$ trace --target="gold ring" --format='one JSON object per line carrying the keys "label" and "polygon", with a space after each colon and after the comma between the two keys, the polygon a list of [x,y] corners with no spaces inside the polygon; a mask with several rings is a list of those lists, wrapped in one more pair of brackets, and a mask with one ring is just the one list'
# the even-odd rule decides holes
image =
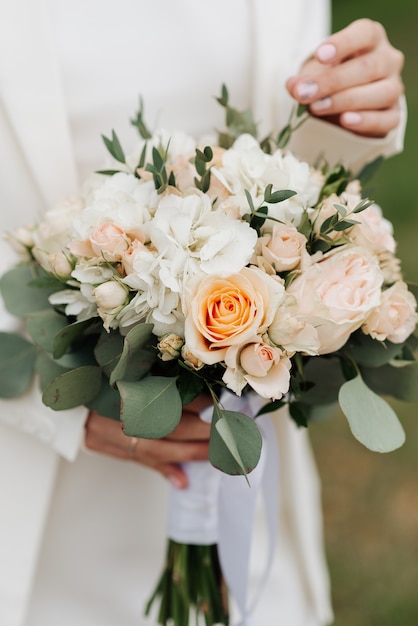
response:
{"label": "gold ring", "polygon": [[138,442],[138,438],[134,437],[132,437],[130,438],[129,449],[129,456],[133,458],[135,458],[135,454],[136,448]]}

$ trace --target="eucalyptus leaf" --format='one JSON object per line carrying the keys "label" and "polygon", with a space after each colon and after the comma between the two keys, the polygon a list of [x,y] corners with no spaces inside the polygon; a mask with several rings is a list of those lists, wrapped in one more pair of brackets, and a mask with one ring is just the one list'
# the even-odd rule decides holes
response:
{"label": "eucalyptus leaf", "polygon": [[261,453],[262,439],[254,420],[243,414],[238,412],[222,410],[220,419],[213,418],[209,447],[209,461],[217,468],[230,475],[245,475],[249,473],[256,467]]}
{"label": "eucalyptus leaf", "polygon": [[120,358],[110,377],[110,383],[113,387],[118,380],[127,380],[131,381],[140,379],[148,372],[152,364],[155,360],[153,353],[148,350],[144,350],[144,346],[149,342],[152,335],[153,324],[138,324],[127,334],[124,340],[123,350]]}
{"label": "eucalyptus leaf", "polygon": [[48,298],[55,290],[48,287],[46,288],[33,286],[33,282],[38,276],[33,266],[29,264],[17,266],[2,276],[0,280],[0,287],[6,308],[9,312],[18,317],[23,317],[33,312],[51,308]]}
{"label": "eucalyptus leaf", "polygon": [[347,419],[354,437],[371,450],[379,452],[390,452],[400,447],[405,442],[405,433],[394,411],[386,401],[371,390],[364,382],[359,374],[358,376],[346,382],[340,389],[339,398],[340,406]]}
{"label": "eucalyptus leaf", "polygon": [[189,370],[184,369],[180,368],[178,380],[178,388],[181,398],[183,406],[187,405],[191,402],[203,391],[204,387],[204,382],[202,378],[194,374]]}
{"label": "eucalyptus leaf", "polygon": [[289,412],[291,417],[297,425],[297,426],[306,428],[308,426],[309,412],[309,406],[304,404],[300,402],[290,402],[289,405]]}
{"label": "eucalyptus leaf", "polygon": [[351,219],[345,219],[340,221],[334,226],[334,230],[338,232],[348,229],[355,225],[359,223],[358,221]]}
{"label": "eucalyptus leaf", "polygon": [[39,378],[39,384],[42,392],[46,389],[51,382],[63,374],[71,369],[71,368],[66,367],[54,360],[51,355],[45,351],[41,351],[37,356],[35,366],[35,370]]}
{"label": "eucalyptus leaf", "polygon": [[82,367],[68,371],[57,377],[48,384],[43,393],[42,398],[45,405],[55,410],[64,410],[84,405],[91,401],[99,392],[101,387],[101,379],[102,375],[99,367],[91,366],[82,366]]}
{"label": "eucalyptus leaf", "polygon": [[52,309],[32,313],[27,316],[27,328],[28,332],[35,343],[48,352],[52,352],[54,345],[54,339],[57,333],[61,331],[69,323],[66,317],[57,313]]}
{"label": "eucalyptus leaf", "polygon": [[112,176],[118,173],[120,173],[121,170],[111,169],[105,169],[103,170],[97,170],[95,173],[107,176]]}
{"label": "eucalyptus leaf", "polygon": [[269,184],[266,188],[264,195],[264,200],[269,203],[273,204],[282,202],[298,194],[297,192],[289,189],[278,190],[274,192],[272,190],[273,185]]}
{"label": "eucalyptus leaf", "polygon": [[112,138],[110,139],[102,135],[103,142],[104,142],[106,147],[111,155],[119,162],[124,163],[126,162],[125,155],[119,140],[114,130],[112,130]]}
{"label": "eucalyptus leaf", "polygon": [[95,347],[94,352],[97,361],[107,377],[110,377],[112,371],[118,363],[123,350],[124,339],[118,331],[110,332],[103,331]]}
{"label": "eucalyptus leaf", "polygon": [[271,402],[270,402],[261,407],[261,409],[257,412],[256,417],[258,417],[264,414],[266,414],[274,412],[281,409],[282,408],[288,403],[282,400],[276,400]]}
{"label": "eucalyptus leaf", "polygon": [[145,438],[161,438],[171,433],[180,421],[182,410],[181,398],[176,386],[176,378],[172,377],[151,376],[142,380],[133,382],[125,381],[118,381],[117,385],[121,398],[121,418],[125,434],[129,436]]}
{"label": "eucalyptus leaf", "polygon": [[58,359],[65,354],[73,342],[83,335],[88,328],[98,319],[94,317],[84,320],[75,322],[71,324],[66,324],[56,335],[54,340],[53,349],[54,357]]}
{"label": "eucalyptus leaf", "polygon": [[5,398],[13,398],[18,397],[27,391],[33,379],[36,354],[36,348],[32,343],[17,334],[0,332],[0,397]]}
{"label": "eucalyptus leaf", "polygon": [[86,405],[89,409],[97,411],[101,415],[119,421],[120,419],[120,402],[121,400],[119,391],[110,387],[108,378],[103,375],[100,390],[93,400],[86,403]]}
{"label": "eucalyptus leaf", "polygon": [[59,365],[68,369],[76,369],[79,367],[86,365],[92,365],[97,366],[97,361],[94,354],[94,349],[97,342],[97,336],[93,335],[91,336],[83,337],[83,341],[77,342],[76,347],[74,346],[56,361]]}

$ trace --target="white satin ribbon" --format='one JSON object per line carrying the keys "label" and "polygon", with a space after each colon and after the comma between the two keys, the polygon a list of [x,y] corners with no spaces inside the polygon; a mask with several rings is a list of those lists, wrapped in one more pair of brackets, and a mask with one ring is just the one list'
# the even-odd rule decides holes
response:
{"label": "white satin ribbon", "polygon": [[[270,417],[264,414],[256,420],[263,438],[262,452],[259,463],[249,476],[250,488],[243,477],[231,476],[221,473],[206,462],[196,462],[184,464],[190,484],[186,490],[177,490],[171,487],[170,494],[168,529],[168,537],[178,542],[203,545],[217,544],[223,574],[232,597],[240,613],[239,626],[258,626],[251,616],[261,596],[265,582],[268,577],[274,552],[277,528],[278,490],[278,461],[276,435]],[[251,546],[254,527],[257,500],[260,492],[263,496],[268,537],[268,555],[262,576],[250,604],[248,600],[248,590]],[[255,415],[262,404],[260,398],[250,395],[241,399],[228,392],[222,399],[222,405],[226,410],[240,411],[249,415]]]}

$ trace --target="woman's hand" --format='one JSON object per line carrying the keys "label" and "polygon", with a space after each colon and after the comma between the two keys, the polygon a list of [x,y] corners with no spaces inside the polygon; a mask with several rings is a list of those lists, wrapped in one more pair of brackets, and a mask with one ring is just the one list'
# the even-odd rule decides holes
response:
{"label": "woman's hand", "polygon": [[183,409],[182,419],[177,427],[170,435],[163,439],[144,439],[129,437],[124,434],[121,423],[102,416],[94,411],[90,412],[85,428],[85,445],[90,450],[117,458],[136,462],[158,471],[176,487],[181,489],[187,487],[187,477],[181,467],[182,462],[201,460],[207,460],[210,425],[202,421],[199,416],[199,412],[211,403],[210,398],[203,395]]}
{"label": "woman's hand", "polygon": [[381,24],[368,19],[361,19],[352,23],[346,28],[332,35],[318,47],[314,54],[303,66],[299,75],[291,78],[287,82],[287,90],[298,102],[309,105],[310,113],[331,122],[360,135],[372,137],[384,137],[400,123],[399,98],[404,91],[401,76],[404,60],[403,54],[392,46],[388,40],[385,30]]}

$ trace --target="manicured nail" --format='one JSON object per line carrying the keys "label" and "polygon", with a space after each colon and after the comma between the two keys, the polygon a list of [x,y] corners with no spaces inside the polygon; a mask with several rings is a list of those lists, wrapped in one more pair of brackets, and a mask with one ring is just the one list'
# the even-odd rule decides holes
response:
{"label": "manicured nail", "polygon": [[332,102],[331,98],[330,97],[326,97],[312,103],[310,106],[310,109],[315,112],[321,112],[331,108]]}
{"label": "manicured nail", "polygon": [[336,56],[336,52],[337,52],[336,48],[333,44],[329,43],[323,43],[325,44],[320,45],[316,53],[317,58],[321,61],[326,62],[332,59]]}
{"label": "manicured nail", "polygon": [[168,475],[168,480],[173,487],[177,489],[183,489],[184,485],[184,484],[181,478],[176,475],[170,475],[169,477]]}
{"label": "manicured nail", "polygon": [[343,114],[343,120],[344,124],[351,126],[354,126],[360,124],[363,118],[361,114],[356,112],[347,112]]}
{"label": "manicured nail", "polygon": [[318,90],[318,86],[315,82],[307,81],[308,82],[301,83],[297,86],[296,90],[299,97],[303,100],[307,100],[313,98],[317,94]]}

